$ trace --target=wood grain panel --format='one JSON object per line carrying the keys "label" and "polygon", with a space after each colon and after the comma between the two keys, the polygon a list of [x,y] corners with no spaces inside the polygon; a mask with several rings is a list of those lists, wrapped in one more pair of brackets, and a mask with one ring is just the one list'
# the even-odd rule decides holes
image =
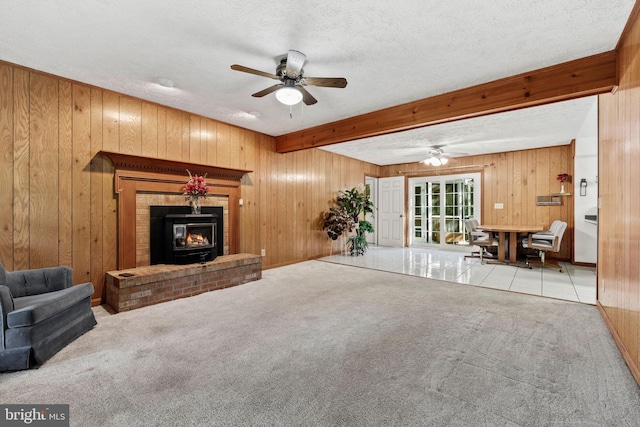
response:
{"label": "wood grain panel", "polygon": [[[12,97],[0,97],[0,211],[0,260],[4,260],[3,264],[6,269],[13,270],[13,191],[13,108]],[[5,93],[13,93],[13,69],[7,65],[0,64],[0,94]]]}
{"label": "wood grain panel", "polygon": [[228,143],[226,144],[228,155],[229,156],[227,160],[226,167],[235,168],[239,168],[240,147],[241,143],[240,130],[239,128],[232,126],[228,126],[229,136]]}
{"label": "wood grain panel", "polygon": [[203,154],[201,146],[201,120],[199,116],[193,115],[189,115],[189,155],[188,159],[192,162],[199,163],[203,160]]}
{"label": "wood grain panel", "polygon": [[171,109],[167,109],[166,118],[166,158],[176,160],[182,160],[182,113],[176,110]]}
{"label": "wood grain panel", "polygon": [[159,143],[158,105],[147,103],[142,103],[141,108],[141,155],[149,157],[158,157]]}
{"label": "wood grain panel", "polygon": [[638,221],[638,210],[640,206],[637,190],[640,184],[640,71],[640,26],[639,13],[640,5],[636,5],[619,44],[619,86],[615,94],[599,95],[599,160],[598,183],[599,189],[598,292],[598,303],[600,311],[635,379],[640,383],[640,225]]}
{"label": "wood grain panel", "polygon": [[73,85],[73,92],[73,161],[72,172],[73,190],[72,194],[73,200],[73,215],[72,219],[73,239],[73,259],[72,263],[74,283],[83,283],[91,281],[91,253],[89,249],[91,245],[91,171],[90,165],[91,157],[91,105],[90,88],[80,85]]}
{"label": "wood grain panel", "polygon": [[140,155],[142,151],[141,106],[141,101],[127,97],[120,97],[119,122],[119,151],[128,154]]}
{"label": "wood grain panel", "polygon": [[216,164],[222,166],[229,167],[230,163],[230,142],[232,137],[231,134],[231,128],[228,124],[218,123],[216,127],[216,140],[219,142],[216,146]]}
{"label": "wood grain panel", "polygon": [[166,116],[167,112],[166,108],[158,107],[157,114],[157,153],[152,157],[166,158],[167,154],[167,147],[166,124]]}
{"label": "wood grain panel", "polygon": [[207,118],[206,123],[206,134],[207,138],[206,147],[206,162],[209,164],[213,164],[218,165],[217,156],[217,122]]}
{"label": "wood grain panel", "polygon": [[58,264],[72,267],[73,259],[72,252],[73,248],[72,239],[73,233],[72,224],[73,202],[72,198],[73,188],[73,173],[64,173],[64,171],[71,171],[73,166],[73,109],[74,111],[72,84],[66,81],[59,82],[58,153],[59,182],[58,203],[58,233],[60,237],[58,241]]}
{"label": "wood grain panel", "polygon": [[[90,161],[90,183],[91,187],[90,192],[91,207],[90,214],[91,221],[90,226],[90,237],[91,241],[90,252],[91,263],[90,270],[91,275],[90,279],[92,283],[100,284],[104,283],[104,277],[102,274],[102,269],[104,264],[103,249],[103,241],[102,241],[104,225],[103,217],[104,203],[104,183],[105,163],[104,159],[95,155],[102,150],[103,144],[103,91],[93,88],[90,93],[90,134],[91,138]],[[94,295],[93,302],[99,304],[101,300],[101,296]]]}
{"label": "wood grain panel", "polygon": [[29,184],[29,213],[31,217],[29,224],[29,250],[31,267],[43,267],[54,266],[58,264],[58,131],[58,80],[48,76],[31,73],[30,78],[30,135],[29,158],[30,167]]}
{"label": "wood grain panel", "polygon": [[190,148],[189,144],[190,134],[190,121],[189,114],[183,112],[180,116],[181,118],[181,144],[182,150],[180,159],[187,162],[191,161],[190,158]]}
{"label": "wood grain panel", "polygon": [[27,71],[20,69],[14,69],[13,102],[14,125],[13,156],[13,248],[14,270],[30,268],[30,248],[29,244],[30,212],[29,206],[30,200],[29,180],[30,170],[29,154],[30,146],[30,76]]}

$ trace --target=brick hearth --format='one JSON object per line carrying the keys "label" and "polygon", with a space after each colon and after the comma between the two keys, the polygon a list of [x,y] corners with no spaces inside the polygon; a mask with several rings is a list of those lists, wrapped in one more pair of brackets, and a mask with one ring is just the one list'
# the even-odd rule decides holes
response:
{"label": "brick hearth", "polygon": [[117,312],[126,311],[175,299],[192,296],[205,292],[226,288],[261,279],[262,265],[262,257],[250,254],[234,254],[219,257],[212,261],[204,264],[176,265],[154,265],[107,272],[106,277],[106,303]]}

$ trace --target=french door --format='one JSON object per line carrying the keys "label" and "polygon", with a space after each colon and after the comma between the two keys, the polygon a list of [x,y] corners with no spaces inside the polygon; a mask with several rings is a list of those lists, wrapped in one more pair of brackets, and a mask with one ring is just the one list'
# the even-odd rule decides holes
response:
{"label": "french door", "polygon": [[449,249],[455,246],[468,246],[469,240],[464,225],[464,220],[473,217],[480,219],[480,173],[473,174],[447,175],[432,177],[413,178],[409,180],[410,190],[410,245],[435,245]]}

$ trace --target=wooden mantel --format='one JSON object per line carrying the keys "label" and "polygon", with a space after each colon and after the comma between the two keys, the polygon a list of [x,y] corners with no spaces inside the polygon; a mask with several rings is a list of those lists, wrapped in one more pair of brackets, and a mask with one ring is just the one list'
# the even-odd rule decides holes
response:
{"label": "wooden mantel", "polygon": [[97,155],[109,159],[115,167],[114,186],[115,192],[118,196],[118,269],[136,268],[136,193],[141,192],[167,194],[182,194],[188,178],[187,169],[193,174],[206,175],[211,195],[229,197],[229,254],[238,253],[240,232],[239,227],[239,203],[241,192],[241,180],[244,175],[253,171],[247,170],[226,168],[201,164],[138,156],[104,151],[100,151]]}
{"label": "wooden mantel", "polygon": [[184,176],[187,170],[194,174],[205,175],[210,179],[216,178],[240,181],[245,174],[253,172],[251,170],[235,169],[192,163],[147,157],[104,151],[97,153],[110,159],[116,169],[122,171],[126,170],[131,171],[144,171],[165,174],[175,174]]}

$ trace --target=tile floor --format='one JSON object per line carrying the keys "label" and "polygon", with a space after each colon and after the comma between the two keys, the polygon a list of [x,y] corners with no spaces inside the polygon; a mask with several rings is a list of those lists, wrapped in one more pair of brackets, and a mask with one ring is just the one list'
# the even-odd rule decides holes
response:
{"label": "tile floor", "polygon": [[576,266],[563,262],[563,272],[550,268],[534,267],[530,269],[498,264],[481,264],[477,258],[464,258],[465,252],[440,250],[410,247],[406,248],[395,248],[376,246],[370,246],[364,256],[353,257],[346,254],[340,254],[322,258],[319,260],[343,264],[459,283],[542,296],[590,304],[596,304],[596,268]]}

